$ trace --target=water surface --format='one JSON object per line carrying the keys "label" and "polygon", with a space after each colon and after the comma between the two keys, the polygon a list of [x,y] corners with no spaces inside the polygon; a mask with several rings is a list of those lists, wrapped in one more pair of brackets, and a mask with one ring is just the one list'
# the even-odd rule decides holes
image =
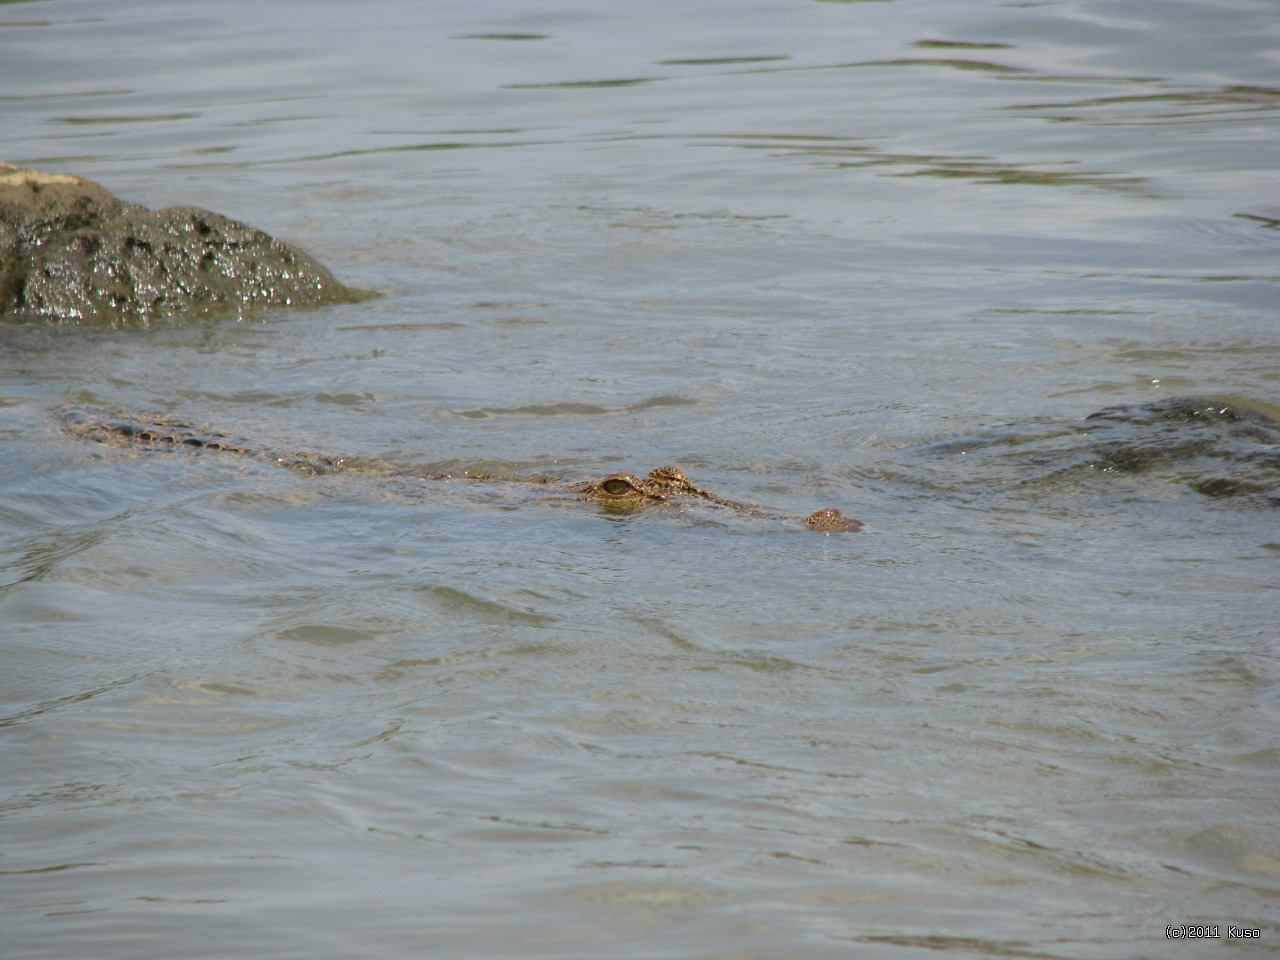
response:
{"label": "water surface", "polygon": [[[1233,954],[1269,956],[1280,941],[1280,796],[1277,254],[1280,18],[1273,3],[997,2],[427,3],[186,4],[38,0],[4,5],[0,21],[0,160],[85,176],[147,206],[198,203],[305,246],[348,283],[384,294],[370,303],[113,329],[0,326],[0,723],[0,927],[5,957],[1097,957],[1201,956],[1207,945],[1165,939],[1168,923],[1258,928]],[[176,417],[287,450],[368,458],[389,468],[307,477],[237,456],[132,450],[67,436],[55,411],[70,406]],[[823,537],[793,523],[688,505],[613,516],[526,480],[575,480],[669,463],[723,495],[796,516],[834,505],[868,522],[865,534]],[[491,474],[504,482],[424,481],[436,472]]]}

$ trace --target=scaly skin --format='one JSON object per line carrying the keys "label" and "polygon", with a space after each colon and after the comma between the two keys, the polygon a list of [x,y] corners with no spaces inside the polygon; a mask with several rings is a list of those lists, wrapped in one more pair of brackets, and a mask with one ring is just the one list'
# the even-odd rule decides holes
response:
{"label": "scaly skin", "polygon": [[[360,467],[367,468],[368,462],[304,452],[282,453],[256,443],[164,417],[139,419],[103,417],[82,410],[61,410],[62,426],[72,435],[101,442],[153,448],[166,447],[230,453],[259,460],[300,473],[325,474]],[[631,473],[614,473],[601,479],[568,486],[568,490],[611,511],[630,512],[651,504],[690,499],[706,501],[744,514],[772,519],[792,519],[745,503],[726,499],[698,486],[677,466],[657,467],[644,478]],[[837,509],[827,507],[802,519],[804,526],[823,533],[856,532],[864,529],[861,521],[847,517]],[[449,475],[440,473],[424,479],[446,479]]]}
{"label": "scaly skin", "polygon": [[119,443],[135,446],[158,447],[166,446],[226,452],[274,463],[278,466],[301,473],[316,474],[336,472],[343,469],[348,460],[304,452],[282,454],[244,439],[234,438],[220,432],[195,428],[190,424],[164,417],[140,419],[119,418],[103,419],[87,411],[70,409],[60,411],[63,426],[70,434],[104,443]]}

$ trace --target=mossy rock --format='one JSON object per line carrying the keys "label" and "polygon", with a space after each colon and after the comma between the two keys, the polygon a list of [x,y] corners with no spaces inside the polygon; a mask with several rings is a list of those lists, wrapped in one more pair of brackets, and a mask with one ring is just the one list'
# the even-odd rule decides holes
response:
{"label": "mossy rock", "polygon": [[109,326],[145,324],[166,317],[243,313],[260,307],[312,306],[365,299],[371,294],[344,286],[325,268],[304,253],[248,225],[193,206],[153,210],[117,199],[100,185],[77,177],[44,173],[0,163],[0,319]]}

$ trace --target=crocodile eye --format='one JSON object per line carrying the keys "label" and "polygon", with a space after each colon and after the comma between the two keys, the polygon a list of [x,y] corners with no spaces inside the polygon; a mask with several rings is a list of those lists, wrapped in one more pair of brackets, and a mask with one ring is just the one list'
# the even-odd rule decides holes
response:
{"label": "crocodile eye", "polygon": [[602,490],[607,494],[617,496],[633,491],[633,486],[627,481],[620,478],[611,478],[604,481],[601,485]]}

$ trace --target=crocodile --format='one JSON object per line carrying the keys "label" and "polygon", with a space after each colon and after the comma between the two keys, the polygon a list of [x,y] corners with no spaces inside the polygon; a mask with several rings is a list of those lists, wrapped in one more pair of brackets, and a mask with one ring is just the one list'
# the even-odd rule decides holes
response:
{"label": "crocodile", "polygon": [[[303,451],[283,452],[250,440],[236,437],[165,416],[124,417],[73,408],[58,411],[62,430],[73,436],[102,443],[119,444],[148,449],[180,448],[195,452],[210,451],[259,460],[301,474],[320,475],[344,472],[375,472],[407,475],[426,480],[455,479],[451,473],[426,473],[395,468],[364,458],[339,457]],[[700,500],[744,515],[779,520],[798,519],[805,527],[825,534],[862,531],[864,524],[834,508],[825,508],[802,518],[792,518],[748,503],[727,499],[697,485],[679,466],[661,466],[642,477],[630,472],[613,473],[599,479],[561,485],[563,490],[612,512],[633,512],[648,505]],[[492,481],[498,479],[483,473],[469,471],[463,476],[470,481]],[[533,482],[544,486],[557,483],[547,477]]]}

